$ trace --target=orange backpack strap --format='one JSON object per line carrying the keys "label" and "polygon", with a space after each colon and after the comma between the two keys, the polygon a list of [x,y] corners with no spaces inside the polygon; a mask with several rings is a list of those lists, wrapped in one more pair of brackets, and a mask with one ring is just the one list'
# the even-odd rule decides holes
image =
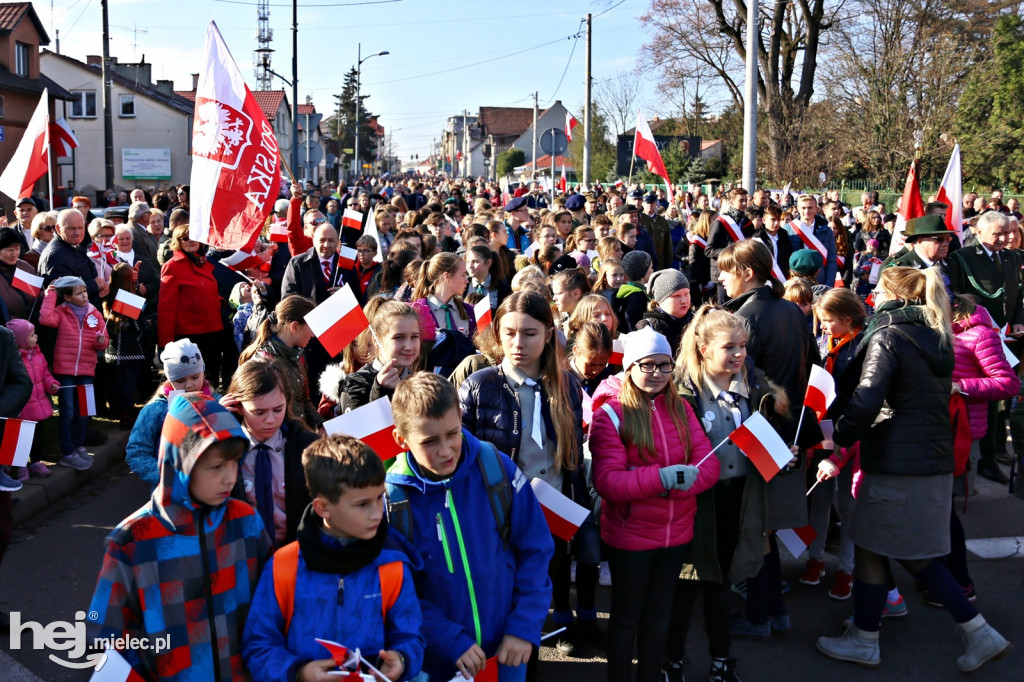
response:
{"label": "orange backpack strap", "polygon": [[378,570],[381,588],[382,602],[382,615],[386,623],[388,612],[394,605],[402,589],[403,581],[403,563],[400,561],[394,561],[379,566]]}
{"label": "orange backpack strap", "polygon": [[299,554],[299,543],[295,541],[280,548],[273,556],[273,576],[274,590],[279,608],[284,618],[284,632],[287,633],[293,613]]}

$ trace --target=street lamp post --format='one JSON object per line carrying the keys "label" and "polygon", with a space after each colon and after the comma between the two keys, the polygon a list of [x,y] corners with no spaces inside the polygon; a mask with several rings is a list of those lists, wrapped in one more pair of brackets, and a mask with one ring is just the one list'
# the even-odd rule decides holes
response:
{"label": "street lamp post", "polygon": [[361,175],[361,160],[359,155],[360,123],[361,85],[361,66],[363,62],[375,56],[381,56],[388,55],[389,51],[384,50],[367,56],[367,58],[361,58],[361,43],[359,43],[357,50],[357,74],[356,81],[357,89],[355,107],[355,137],[354,150],[356,166],[356,181],[358,181]]}

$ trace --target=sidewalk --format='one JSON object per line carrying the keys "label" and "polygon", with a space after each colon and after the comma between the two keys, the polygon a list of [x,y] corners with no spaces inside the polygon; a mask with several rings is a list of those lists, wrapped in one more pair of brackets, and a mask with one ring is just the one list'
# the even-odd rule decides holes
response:
{"label": "sidewalk", "polygon": [[[130,431],[119,431],[115,424],[92,419],[91,427],[106,434],[108,438],[107,442],[101,445],[89,447],[89,452],[94,458],[94,465],[87,471],[77,471],[68,467],[50,466],[53,475],[46,478],[32,478],[24,482],[22,490],[12,493],[13,511],[13,525],[17,527],[58,500],[66,496],[95,477],[100,475],[113,465],[124,460],[126,447]],[[4,668],[0,667],[0,679],[12,679],[1,673]]]}

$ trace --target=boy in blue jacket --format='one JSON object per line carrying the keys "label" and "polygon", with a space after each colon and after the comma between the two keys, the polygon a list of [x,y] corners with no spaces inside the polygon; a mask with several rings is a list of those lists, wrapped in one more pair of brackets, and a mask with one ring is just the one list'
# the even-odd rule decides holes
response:
{"label": "boy in blue jacket", "polygon": [[[393,398],[396,442],[405,449],[387,473],[391,525],[407,535],[424,561],[414,573],[422,610],[427,649],[422,668],[427,680],[446,682],[459,672],[468,679],[481,673],[489,657],[496,657],[499,664],[516,670],[504,670],[502,679],[525,679],[527,664],[539,641],[552,593],[547,567],[555,549],[543,513],[523,474],[510,459],[463,429],[455,385],[431,373],[419,372],[399,383]],[[503,471],[503,484],[486,479],[489,462]],[[506,507],[495,502],[495,495],[505,495]]]}
{"label": "boy in blue jacket", "polygon": [[303,451],[303,467],[312,502],[306,509],[297,531],[297,541],[278,549],[260,578],[243,635],[243,658],[254,681],[305,682],[333,679],[327,674],[338,665],[316,638],[334,641],[353,651],[358,647],[366,658],[378,658],[377,668],[390,680],[408,680],[419,672],[423,657],[424,640],[420,633],[422,618],[410,569],[420,568],[414,549],[397,533],[390,531],[383,514],[385,469],[381,460],[367,445],[346,435],[319,439]]}

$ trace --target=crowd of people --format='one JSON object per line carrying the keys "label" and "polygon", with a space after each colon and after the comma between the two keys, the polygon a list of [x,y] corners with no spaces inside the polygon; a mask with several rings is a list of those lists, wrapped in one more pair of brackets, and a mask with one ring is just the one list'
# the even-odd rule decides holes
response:
{"label": "crowd of people", "polygon": [[[947,608],[967,640],[956,666],[971,672],[1012,647],[976,609],[977,587],[968,573],[964,531],[951,500],[974,492],[975,473],[1005,484],[1006,422],[1024,439],[1024,409],[1011,402],[1022,389],[1011,351],[1024,333],[1022,232],[1015,202],[965,196],[963,230],[949,229],[941,202],[894,234],[896,220],[870,191],[849,207],[835,191],[817,195],[738,189],[708,194],[616,185],[549,196],[534,182],[510,194],[483,180],[416,177],[288,187],[241,270],[232,253],[190,239],[188,185],[114,199],[99,213],[84,195],[59,212],[41,211],[32,196],[18,200],[14,222],[0,229],[1,417],[45,421],[57,410],[58,454],[34,444],[28,466],[0,474],[0,492],[61,466],[89,470],[94,439],[81,386],[92,386],[97,411],[130,432],[126,457],[133,473],[153,487],[152,499],[110,534],[87,625],[90,637],[169,637],[169,650],[121,652],[144,679],[325,680],[359,648],[382,679],[449,680],[499,666],[504,679],[537,679],[542,632],[565,628],[551,641],[566,656],[590,646],[607,652],[607,680],[683,680],[692,608],[701,597],[713,682],[739,680],[732,638],[766,639],[789,628],[777,531],[814,528],[801,583],[818,586],[826,576],[825,543],[833,508],[841,519],[838,561],[827,596],[854,603],[841,635],[818,638],[817,649],[832,658],[876,668],[882,619],[908,613],[890,564],[900,562],[930,603]],[[370,324],[344,351],[332,357],[305,320],[309,312],[348,286]],[[326,433],[324,422],[388,398],[400,455],[386,462],[362,440]],[[767,478],[729,436],[757,413],[790,445],[791,460]],[[549,527],[535,492],[551,489],[590,512],[569,539]],[[824,415],[803,406],[809,378],[817,365],[833,378],[838,397]],[[146,299],[138,318],[113,303],[122,289]],[[600,585],[612,588],[607,629],[597,621]],[[19,284],[18,271],[44,278],[37,295]],[[350,652],[330,654],[315,638],[341,642]]]}

